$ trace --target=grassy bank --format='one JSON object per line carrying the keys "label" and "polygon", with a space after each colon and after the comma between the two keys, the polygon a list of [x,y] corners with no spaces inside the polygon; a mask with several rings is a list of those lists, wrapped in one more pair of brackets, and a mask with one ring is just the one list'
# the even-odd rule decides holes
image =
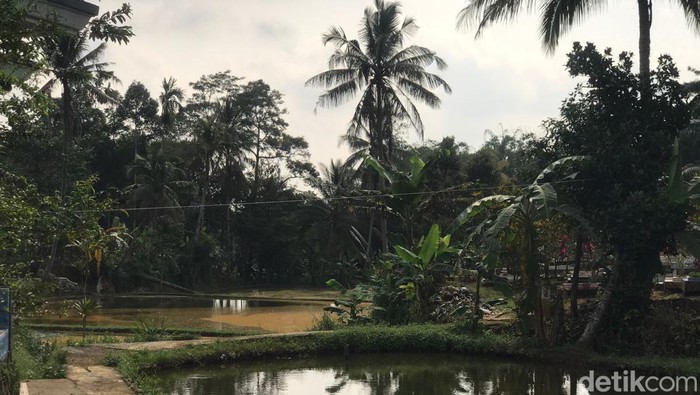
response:
{"label": "grassy bank", "polygon": [[346,328],[331,332],[320,332],[301,337],[280,337],[238,341],[224,341],[204,345],[190,346],[175,350],[122,352],[109,354],[105,363],[115,366],[138,391],[145,394],[157,393],[157,382],[151,375],[159,370],[205,364],[221,364],[267,357],[301,357],[323,354],[344,354],[347,347],[350,353],[407,351],[414,352],[450,352],[474,355],[498,356],[525,361],[545,362],[566,366],[610,370],[633,369],[647,373],[668,374],[700,375],[700,359],[677,359],[646,357],[629,357],[581,353],[572,349],[535,347],[516,338],[505,335],[486,334],[457,334],[451,326],[429,325],[414,325],[399,327],[370,326]]}
{"label": "grassy bank", "polygon": [[67,354],[65,350],[54,342],[46,342],[32,330],[20,325],[14,325],[12,337],[12,358],[0,362],[0,394],[14,394],[19,392],[19,382],[34,379],[52,379],[65,377],[66,371],[65,367]]}

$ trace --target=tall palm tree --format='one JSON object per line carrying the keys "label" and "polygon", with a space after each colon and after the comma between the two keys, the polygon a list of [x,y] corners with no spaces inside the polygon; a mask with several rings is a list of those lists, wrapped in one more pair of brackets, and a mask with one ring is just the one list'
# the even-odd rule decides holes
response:
{"label": "tall palm tree", "polygon": [[161,122],[166,129],[171,129],[176,116],[183,107],[181,103],[185,97],[184,92],[181,88],[177,86],[177,81],[172,76],[167,79],[163,78],[162,85],[162,92],[159,97],[161,108]]}
{"label": "tall palm tree", "polygon": [[[150,154],[147,159],[138,154],[129,170],[129,176],[133,176],[136,182],[127,188],[131,193],[131,200],[136,207],[144,209],[144,214],[142,218],[142,224],[148,223],[159,217],[159,213],[165,210],[163,207],[178,209],[179,207],[177,190],[191,185],[190,181],[183,181],[185,177],[185,172],[166,159],[162,147]],[[164,209],[154,209],[159,207]]]}
{"label": "tall palm tree", "polygon": [[356,241],[359,234],[357,230],[361,224],[355,211],[364,209],[363,204],[347,198],[359,185],[356,175],[356,171],[351,163],[338,160],[331,160],[330,165],[320,164],[320,177],[313,180],[313,187],[319,192],[322,199],[316,201],[309,207],[307,219],[313,224],[310,229],[314,239],[326,241],[322,248],[327,253],[338,259],[349,259],[355,249],[360,252],[361,246],[357,245]]}
{"label": "tall palm tree", "polygon": [[[410,124],[422,138],[424,127],[414,100],[422,102],[433,108],[439,108],[441,100],[431,89],[442,88],[447,93],[451,93],[451,88],[441,77],[425,70],[434,63],[441,71],[447,67],[447,63],[428,48],[416,45],[404,46],[406,39],[418,30],[414,18],[402,16],[399,2],[375,0],[374,7],[366,7],[359,34],[360,41],[348,38],[342,28],[332,27],[323,36],[323,45],[332,44],[337,48],[328,60],[329,70],[315,75],[306,82],[306,86],[319,86],[329,89],[318,98],[319,107],[333,107],[343,104],[362,91],[360,99],[356,107],[347,134],[355,136],[365,134],[370,144],[370,155],[382,162],[388,162],[392,155],[394,132],[393,128],[397,121],[404,121]],[[381,222],[383,251],[388,251],[386,216],[382,215]],[[375,188],[384,190],[384,179],[376,176],[373,183]],[[372,229],[373,215],[370,224]]]}
{"label": "tall palm tree", "polygon": [[86,94],[93,97],[102,102],[116,103],[115,99],[109,96],[102,88],[103,84],[107,82],[119,82],[112,71],[106,70],[110,63],[100,61],[106,49],[106,43],[101,43],[93,49],[89,49],[89,41],[86,30],[75,36],[64,35],[54,42],[55,47],[47,52],[52,54],[49,58],[49,72],[54,76],[40,89],[45,92],[50,91],[58,82],[62,88],[61,103],[61,109],[63,113],[64,143],[66,147],[71,147],[78,130],[75,98],[75,94]]}
{"label": "tall palm tree", "polygon": [[319,97],[318,107],[333,107],[343,104],[362,91],[348,131],[351,136],[366,133],[371,143],[371,155],[385,162],[392,155],[386,147],[392,147],[394,120],[399,119],[407,120],[422,138],[424,130],[423,123],[413,100],[421,102],[437,109],[441,103],[440,99],[431,89],[442,87],[447,94],[451,92],[449,85],[438,75],[428,72],[425,68],[435,63],[441,71],[447,67],[446,63],[432,51],[424,47],[413,45],[404,47],[405,42],[418,28],[413,18],[402,16],[399,2],[375,0],[374,8],[368,7],[365,11],[359,34],[360,41],[348,38],[342,28],[332,27],[323,36],[323,45],[332,44],[337,48],[329,60],[329,70],[315,75],[306,82],[306,86],[315,86],[327,88],[326,92]]}
{"label": "tall palm tree", "polygon": [[[598,10],[606,4],[602,1],[590,0],[543,0],[539,7],[541,11],[540,32],[544,48],[549,52],[553,51],[557,46],[560,37],[564,34],[576,23],[580,21],[589,14]],[[534,10],[536,1],[510,0],[470,0],[469,4],[458,14],[458,25],[466,25],[477,24],[476,37],[480,36],[484,28],[495,22],[514,19],[522,9]],[[637,0],[638,8],[639,34],[640,77],[645,84],[649,84],[650,62],[650,33],[652,22],[652,0]],[[682,8],[690,26],[700,30],[700,0],[676,0]]]}

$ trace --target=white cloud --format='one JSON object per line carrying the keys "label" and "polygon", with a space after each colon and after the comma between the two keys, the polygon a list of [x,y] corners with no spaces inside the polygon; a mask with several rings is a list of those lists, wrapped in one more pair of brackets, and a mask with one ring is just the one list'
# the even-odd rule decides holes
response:
{"label": "white cloud", "polygon": [[[345,131],[354,105],[349,103],[337,109],[322,109],[314,116],[314,103],[321,90],[304,87],[304,81],[312,75],[324,70],[331,48],[323,48],[320,37],[331,25],[342,26],[350,36],[355,36],[364,8],[371,1],[333,0],[210,0],[194,2],[190,0],[143,0],[132,2],[134,13],[132,22],[136,36],[128,46],[109,45],[107,60],[114,62],[113,68],[126,85],[133,80],[142,81],[156,97],[163,77],[174,76],[184,86],[202,75],[228,69],[235,75],[245,77],[249,80],[262,79],[285,95],[290,133],[304,136],[309,142],[314,162],[323,162],[345,156],[348,151],[337,148],[337,138]],[[404,13],[415,17],[421,28],[412,41],[435,50],[451,65],[442,75],[452,86],[454,93],[450,96],[442,95],[443,107],[437,111],[422,107],[427,138],[436,139],[451,133],[475,147],[482,142],[484,129],[505,128],[535,130],[544,118],[557,116],[558,106],[575,84],[564,71],[565,57],[573,41],[592,41],[602,48],[610,46],[616,53],[622,50],[637,52],[636,2],[616,3],[574,28],[561,40],[559,49],[551,56],[544,54],[538,39],[536,18],[523,13],[517,21],[490,27],[479,40],[473,40],[473,32],[455,30],[456,13],[466,4],[461,0],[404,0]],[[655,3],[652,37],[652,57],[662,52],[672,54],[681,71],[690,66],[700,67],[700,52],[689,49],[698,47],[698,37],[688,29],[681,11],[675,4]],[[123,0],[104,0],[99,3],[102,11],[116,9]]]}

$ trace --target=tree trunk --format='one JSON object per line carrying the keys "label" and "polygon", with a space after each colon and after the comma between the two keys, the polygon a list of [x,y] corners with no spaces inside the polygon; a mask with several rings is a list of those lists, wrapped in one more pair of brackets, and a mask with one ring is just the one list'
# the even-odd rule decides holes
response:
{"label": "tree trunk", "polygon": [[587,325],[577,343],[577,347],[584,349],[588,349],[592,348],[594,339],[598,333],[602,323],[609,309],[614,291],[616,288],[619,280],[622,262],[621,262],[618,255],[614,266],[612,275],[607,284],[601,299],[593,314],[590,318]]}
{"label": "tree trunk", "polygon": [[255,157],[254,172],[253,192],[253,196],[257,198],[258,194],[259,184],[259,169],[260,159],[261,137],[261,133],[260,128],[257,128],[257,137]]}
{"label": "tree trunk", "polygon": [[571,314],[574,319],[578,318],[578,307],[577,303],[579,282],[580,269],[583,252],[583,244],[584,240],[583,233],[580,229],[577,236],[574,261],[574,265],[572,278],[571,295],[570,293],[571,301]]}
{"label": "tree trunk", "polygon": [[59,237],[55,236],[51,247],[49,259],[45,267],[43,276],[44,280],[50,279],[52,268],[57,259],[56,258],[59,241]]}
{"label": "tree trunk", "polygon": [[372,243],[374,223],[375,219],[375,213],[373,209],[372,212],[370,216],[370,220],[368,233],[367,240],[366,255],[367,263],[369,263],[371,254]]}
{"label": "tree trunk", "polygon": [[202,186],[199,207],[199,211],[195,231],[195,237],[198,236],[203,226],[204,220],[206,197],[208,189],[210,176],[210,160],[208,154],[209,153],[205,153],[205,172],[206,172],[205,176],[204,185]]}
{"label": "tree trunk", "polygon": [[642,97],[644,99],[649,98],[650,80],[650,31],[652,23],[652,5],[650,0],[637,0],[639,17],[639,51],[640,77]]}
{"label": "tree trunk", "polygon": [[70,87],[66,81],[61,81],[63,87],[62,100],[62,106],[64,130],[64,147],[67,148],[71,147],[73,142],[75,129],[75,120],[72,99],[72,92]]}

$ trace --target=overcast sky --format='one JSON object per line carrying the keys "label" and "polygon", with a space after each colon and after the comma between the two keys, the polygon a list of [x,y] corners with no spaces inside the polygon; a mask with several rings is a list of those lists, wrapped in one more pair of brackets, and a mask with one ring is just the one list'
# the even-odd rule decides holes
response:
{"label": "overcast sky", "polygon": [[[141,0],[132,2],[134,38],[127,46],[110,45],[105,60],[113,62],[112,68],[123,82],[122,93],[134,79],[143,82],[154,97],[158,96],[162,77],[174,76],[182,87],[204,75],[228,69],[235,75],[251,80],[262,79],[284,94],[290,133],[305,137],[309,143],[314,164],[345,157],[347,150],[338,148],[337,139],[346,129],[353,107],[352,102],[335,109],[321,109],[314,115],[315,102],[322,89],[304,88],[304,82],[313,75],[324,70],[332,48],[322,46],[321,36],[332,25],[343,27],[350,37],[355,37],[365,7],[371,4],[371,0]],[[465,0],[403,0],[403,13],[415,18],[420,28],[410,43],[428,47],[448,62],[449,68],[441,74],[453,88],[452,96],[439,92],[443,100],[442,109],[436,110],[420,107],[426,129],[425,138],[436,140],[451,134],[475,148],[482,144],[485,130],[518,129],[537,132],[543,119],[556,116],[561,102],[577,83],[569,78],[564,68],[565,56],[574,41],[593,42],[600,48],[611,47],[616,54],[623,50],[637,52],[637,6],[635,1],[613,1],[608,8],[588,18],[563,38],[556,53],[547,56],[542,50],[537,31],[536,16],[523,14],[516,22],[490,27],[480,39],[474,40],[472,31],[455,30],[456,15],[465,4]],[[652,59],[663,53],[671,54],[682,71],[682,78],[688,81],[692,77],[686,70],[689,65],[700,69],[700,38],[688,28],[680,8],[673,2],[654,2],[652,37]],[[102,12],[117,8],[124,0],[103,0],[98,3]],[[410,141],[419,141],[416,135],[410,135]]]}

